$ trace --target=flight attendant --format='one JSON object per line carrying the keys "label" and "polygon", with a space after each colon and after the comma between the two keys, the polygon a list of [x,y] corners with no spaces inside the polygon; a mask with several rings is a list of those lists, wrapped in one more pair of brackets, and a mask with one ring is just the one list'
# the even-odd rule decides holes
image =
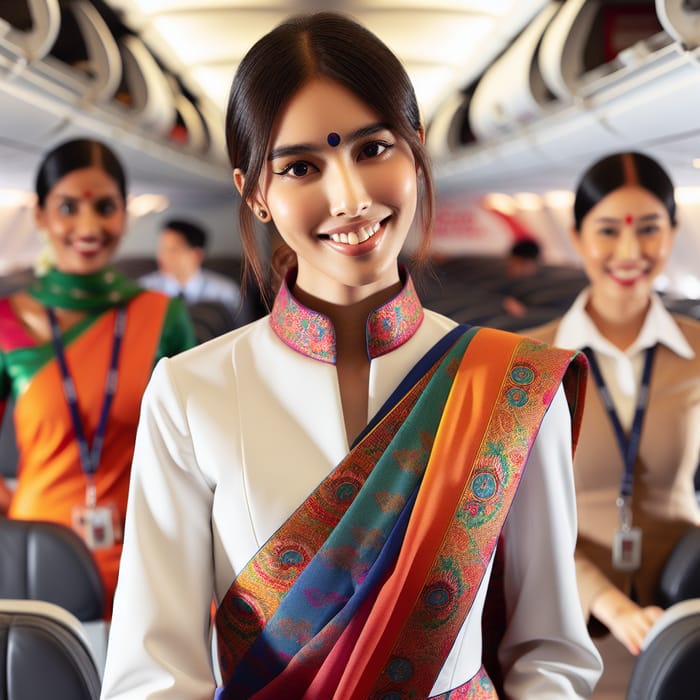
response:
{"label": "flight attendant", "polygon": [[98,565],[106,593],[104,616],[110,618],[122,546],[122,534],[137,421],[141,397],[156,360],[193,346],[194,334],[183,302],[144,290],[109,266],[126,229],[126,178],[121,163],[109,148],[96,140],[81,139],[62,143],[45,156],[36,175],[37,223],[48,238],[50,264],[29,288],[0,300],[0,418],[9,395],[15,400],[14,419],[19,456],[16,486],[12,492],[0,479],[0,512],[11,518],[48,520],[71,526],[84,538]]}
{"label": "flight attendant", "polygon": [[612,154],[591,165],[582,176],[576,192],[572,240],[590,282],[563,317],[527,334],[557,345],[586,351],[591,366],[580,440],[574,464],[578,513],[577,578],[584,614],[597,638],[606,667],[598,689],[602,697],[624,697],[634,661],[648,632],[663,610],[655,604],[661,569],[677,541],[689,527],[700,524],[700,515],[693,483],[700,456],[700,322],[668,312],[654,289],[654,282],[663,270],[675,240],[677,223],[673,184],[661,165],[642,153],[629,152]]}

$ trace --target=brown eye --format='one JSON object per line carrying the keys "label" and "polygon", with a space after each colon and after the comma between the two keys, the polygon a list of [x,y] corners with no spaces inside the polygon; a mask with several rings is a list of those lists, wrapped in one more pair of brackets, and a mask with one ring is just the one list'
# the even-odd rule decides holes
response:
{"label": "brown eye", "polygon": [[112,197],[108,197],[96,201],[95,206],[95,210],[98,215],[105,217],[112,216],[118,209],[118,205],[116,200]]}

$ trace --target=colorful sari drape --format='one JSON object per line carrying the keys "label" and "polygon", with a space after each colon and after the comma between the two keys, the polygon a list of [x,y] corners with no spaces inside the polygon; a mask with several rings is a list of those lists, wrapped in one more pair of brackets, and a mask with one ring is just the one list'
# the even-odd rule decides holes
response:
{"label": "colorful sari drape", "polygon": [[[217,611],[217,633],[224,698],[334,698],[427,697],[468,613],[483,578],[542,419],[563,379],[577,429],[585,361],[572,353],[493,329],[459,328],[460,338],[446,337],[414,369],[346,457],[269,540],[236,578]],[[469,684],[444,696],[455,698],[496,698],[487,674],[482,669]]]}

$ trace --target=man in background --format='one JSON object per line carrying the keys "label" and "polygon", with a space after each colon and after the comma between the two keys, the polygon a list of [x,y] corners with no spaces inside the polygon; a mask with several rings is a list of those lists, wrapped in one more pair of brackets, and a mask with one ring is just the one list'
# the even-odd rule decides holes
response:
{"label": "man in background", "polygon": [[180,296],[191,306],[203,302],[217,302],[225,306],[233,319],[239,323],[243,320],[238,317],[242,315],[242,305],[240,288],[232,279],[202,267],[207,243],[207,234],[202,227],[190,221],[174,219],[165,222],[159,236],[157,255],[158,270],[139,279],[140,283],[146,288],[161,291],[173,297]]}

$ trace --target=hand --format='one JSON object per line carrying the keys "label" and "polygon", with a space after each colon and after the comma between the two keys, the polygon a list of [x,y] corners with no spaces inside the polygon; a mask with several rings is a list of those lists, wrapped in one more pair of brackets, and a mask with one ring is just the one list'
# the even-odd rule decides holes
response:
{"label": "hand", "polygon": [[657,606],[640,607],[618,590],[613,588],[601,593],[593,602],[592,611],[595,616],[608,627],[615,638],[619,641],[634,655],[638,655],[644,640],[652,626],[663,613],[663,609]]}
{"label": "hand", "polygon": [[505,296],[502,302],[502,305],[504,309],[508,314],[517,318],[523,318],[527,313],[527,309],[525,305],[515,298],[511,296]]}

